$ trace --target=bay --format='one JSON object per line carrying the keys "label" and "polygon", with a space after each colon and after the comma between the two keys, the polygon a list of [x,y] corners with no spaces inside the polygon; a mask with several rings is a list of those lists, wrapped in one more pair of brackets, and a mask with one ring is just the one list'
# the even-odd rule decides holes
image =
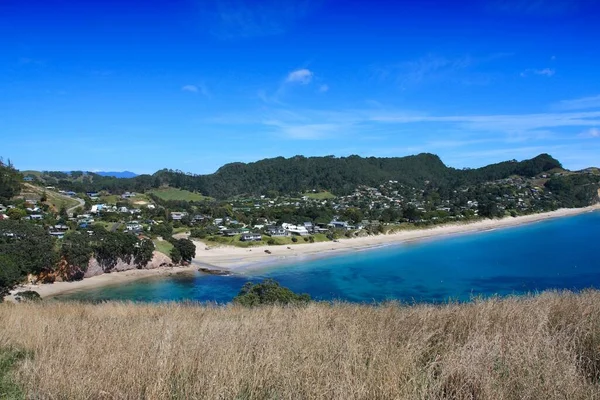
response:
{"label": "bay", "polygon": [[492,231],[450,236],[353,252],[347,254],[255,268],[233,276],[216,276],[197,273],[151,278],[56,296],[56,299],[90,301],[116,300],[150,302],[173,301],[195,301],[225,303],[231,301],[245,282],[272,278],[296,292],[307,293],[317,300],[338,300],[367,303],[391,300],[436,303],[452,300],[467,301],[474,297],[530,293],[550,289],[581,290],[587,288],[600,288],[600,211]]}

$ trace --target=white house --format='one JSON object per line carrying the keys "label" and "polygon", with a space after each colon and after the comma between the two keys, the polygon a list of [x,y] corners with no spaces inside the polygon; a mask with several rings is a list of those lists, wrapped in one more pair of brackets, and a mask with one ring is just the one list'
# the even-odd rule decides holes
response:
{"label": "white house", "polygon": [[307,236],[310,234],[309,233],[305,226],[300,226],[291,224],[283,223],[281,227],[290,233],[302,236]]}

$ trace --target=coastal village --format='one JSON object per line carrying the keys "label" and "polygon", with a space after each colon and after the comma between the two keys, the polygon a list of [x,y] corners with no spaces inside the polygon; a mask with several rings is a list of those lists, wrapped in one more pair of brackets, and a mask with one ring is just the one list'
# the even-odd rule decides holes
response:
{"label": "coastal village", "polygon": [[[521,215],[553,210],[562,206],[560,199],[544,186],[551,174],[544,173],[530,179],[518,176],[450,190],[440,190],[426,181],[422,190],[391,180],[382,183],[376,187],[360,185],[350,194],[339,196],[323,191],[312,190],[294,195],[263,195],[256,197],[237,197],[227,201],[218,201],[208,198],[190,200],[191,192],[166,188],[145,193],[128,192],[112,193],[107,191],[76,193],[62,182],[61,188],[46,185],[43,176],[30,174],[24,176],[24,190],[14,204],[0,206],[0,219],[28,219],[44,226],[51,236],[62,239],[68,231],[81,231],[93,236],[93,227],[101,227],[110,231],[118,231],[152,239],[157,249],[169,255],[172,248],[159,236],[166,224],[176,235],[200,239],[212,246],[229,245],[245,247],[255,245],[286,245],[317,242],[388,233],[406,228],[497,217]],[[581,174],[597,174],[596,170],[591,169]]]}

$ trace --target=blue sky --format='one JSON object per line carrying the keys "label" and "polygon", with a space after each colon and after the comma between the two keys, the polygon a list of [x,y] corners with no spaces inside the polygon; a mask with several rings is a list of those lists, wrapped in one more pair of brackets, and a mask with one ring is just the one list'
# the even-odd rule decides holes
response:
{"label": "blue sky", "polygon": [[509,159],[525,159],[547,151],[570,169],[600,165],[600,1],[588,0],[343,1],[159,0],[134,1],[120,0],[0,0],[0,155],[11,160],[20,169],[69,170],[127,170],[148,174],[165,167],[197,173],[210,173],[226,162],[247,162],[275,156],[326,155],[401,156],[423,152],[437,153],[448,166],[474,167]]}

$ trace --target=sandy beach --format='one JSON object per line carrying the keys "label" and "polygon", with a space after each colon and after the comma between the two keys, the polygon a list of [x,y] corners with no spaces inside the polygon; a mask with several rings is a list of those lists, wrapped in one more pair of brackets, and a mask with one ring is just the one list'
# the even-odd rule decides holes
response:
{"label": "sandy beach", "polygon": [[[467,223],[448,224],[430,228],[408,230],[386,235],[369,236],[356,238],[340,238],[337,242],[301,243],[285,246],[264,246],[248,248],[241,248],[229,246],[215,246],[196,240],[196,255],[194,262],[209,267],[237,272],[260,267],[266,263],[272,264],[292,262],[299,260],[338,254],[412,241],[440,237],[448,235],[471,233],[522,225],[555,218],[570,216],[593,211],[600,209],[600,204],[590,207],[574,209],[561,209],[551,212],[532,215],[490,220],[490,219]],[[270,254],[264,252],[269,249]]]}
{"label": "sandy beach", "polygon": [[[72,291],[89,289],[109,285],[123,283],[142,278],[153,276],[166,276],[177,273],[194,271],[201,267],[226,270],[236,273],[268,265],[285,264],[299,260],[327,256],[412,241],[441,237],[448,235],[464,234],[522,225],[555,218],[570,216],[593,211],[600,210],[600,204],[584,208],[570,209],[561,209],[551,212],[532,215],[490,220],[483,220],[470,223],[449,224],[425,229],[406,230],[397,233],[348,239],[344,238],[336,242],[300,243],[287,246],[260,246],[249,248],[243,248],[228,246],[216,246],[195,239],[196,255],[191,266],[183,267],[161,268],[146,270],[134,270],[105,274],[73,282],[59,282],[51,284],[22,286],[17,290],[36,290],[43,298]],[[270,254],[264,251],[269,250]]]}
{"label": "sandy beach", "polygon": [[[36,291],[43,298],[51,297],[58,294],[63,294],[69,292],[95,288],[109,285],[120,284],[148,277],[161,276],[167,276],[179,273],[195,271],[199,267],[193,265],[182,267],[162,267],[154,269],[137,269],[100,275],[78,281],[68,282],[57,282],[50,284],[31,284],[21,285],[10,293],[28,290]],[[13,300],[12,294],[5,299]]]}

